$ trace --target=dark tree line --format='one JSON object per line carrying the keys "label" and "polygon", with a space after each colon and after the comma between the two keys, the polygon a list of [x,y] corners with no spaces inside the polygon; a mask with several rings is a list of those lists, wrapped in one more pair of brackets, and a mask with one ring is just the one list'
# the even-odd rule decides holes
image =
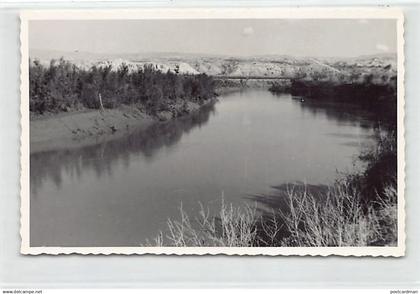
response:
{"label": "dark tree line", "polygon": [[392,77],[387,81],[380,84],[373,82],[373,77],[369,75],[361,82],[351,82],[347,81],[343,82],[321,81],[300,79],[292,80],[290,84],[285,85],[277,82],[273,83],[269,89],[273,93],[289,93],[295,96],[299,96],[310,99],[319,100],[327,100],[339,102],[353,103],[362,107],[376,116],[377,120],[395,128],[397,111],[397,81],[396,77]]}
{"label": "dark tree line", "polygon": [[50,61],[49,66],[43,66],[38,60],[30,61],[29,72],[30,104],[30,112],[37,113],[67,111],[86,108],[96,109],[100,107],[99,97],[101,97],[104,108],[115,108],[122,104],[141,104],[146,109],[153,113],[165,109],[172,103],[179,99],[201,103],[215,96],[215,84],[212,78],[204,74],[195,75],[179,74],[175,72],[161,72],[152,65],[145,65],[133,71],[126,64],[122,64],[117,70],[113,70],[111,65],[102,67],[94,66],[87,70],[81,68],[63,59]]}

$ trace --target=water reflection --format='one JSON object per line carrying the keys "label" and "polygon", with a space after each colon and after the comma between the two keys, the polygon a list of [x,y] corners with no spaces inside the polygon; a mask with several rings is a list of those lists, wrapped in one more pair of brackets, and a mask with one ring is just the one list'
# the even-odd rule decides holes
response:
{"label": "water reflection", "polygon": [[50,178],[59,189],[61,185],[63,172],[75,176],[79,179],[83,176],[83,172],[87,170],[94,170],[98,179],[105,173],[112,177],[113,168],[119,160],[127,169],[133,156],[142,155],[145,161],[152,161],[155,156],[160,152],[163,147],[170,148],[174,148],[181,139],[183,135],[188,134],[193,128],[199,128],[208,122],[211,115],[215,113],[215,103],[203,106],[200,110],[188,116],[184,117],[168,122],[155,124],[145,130],[140,130],[122,138],[106,142],[96,145],[84,147],[77,149],[43,152],[32,154],[30,158],[31,190],[32,197],[36,197],[38,189],[42,185],[44,180]]}
{"label": "water reflection", "polygon": [[360,127],[364,129],[372,129],[377,125],[377,121],[372,113],[364,109],[363,107],[353,104],[342,102],[321,101],[313,99],[306,99],[303,103],[298,99],[293,99],[294,102],[300,105],[300,108],[302,112],[311,114],[315,117],[319,116],[323,116],[330,121],[334,121],[340,126],[348,125],[351,126]]}
{"label": "water reflection", "polygon": [[40,246],[136,246],[153,237],[165,227],[167,219],[178,217],[181,202],[185,211],[192,215],[198,210],[200,202],[212,209],[218,209],[222,194],[226,201],[237,206],[245,204],[244,195],[261,195],[260,200],[267,203],[276,199],[270,197],[271,187],[278,183],[287,183],[302,180],[312,184],[328,185],[337,178],[337,170],[346,171],[353,168],[354,157],[359,155],[361,146],[372,142],[372,125],[360,110],[343,110],[344,106],[296,102],[290,95],[274,96],[265,90],[249,90],[224,96],[217,104],[206,106],[191,116],[155,125],[146,130],[133,133],[122,138],[87,147],[31,154],[31,245]]}

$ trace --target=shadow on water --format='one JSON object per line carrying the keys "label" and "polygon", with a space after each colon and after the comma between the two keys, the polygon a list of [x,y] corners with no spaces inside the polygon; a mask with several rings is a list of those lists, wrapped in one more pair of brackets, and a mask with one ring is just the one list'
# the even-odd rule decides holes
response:
{"label": "shadow on water", "polygon": [[[345,106],[293,100],[291,94],[276,98],[267,91],[249,91],[222,98],[219,104],[205,106],[199,111],[188,116],[163,123],[158,123],[145,130],[134,132],[118,139],[81,148],[31,154],[31,201],[31,231],[34,237],[31,242],[42,245],[66,244],[70,246],[92,244],[106,246],[113,244],[118,246],[127,245],[135,246],[165,227],[167,219],[178,217],[180,203],[191,216],[197,211],[199,202],[209,206],[212,213],[218,209],[214,204],[221,192],[226,192],[226,200],[236,206],[247,204],[243,195],[250,195],[248,201],[259,202],[258,209],[267,215],[273,210],[284,206],[288,189],[310,189],[312,194],[320,193],[329,187],[322,185],[299,185],[294,181],[305,179],[309,182],[326,184],[334,180],[337,169],[342,171],[351,165],[352,156],[358,154],[359,147],[364,143],[370,143],[369,137],[373,132],[368,128],[374,124],[363,123],[362,127],[355,108],[351,115],[343,114]],[[273,183],[290,183],[268,189]],[[347,148],[341,144],[354,144]],[[196,130],[205,125],[201,131]]]}
{"label": "shadow on water", "polygon": [[315,100],[311,99],[306,99],[303,103],[299,100],[293,99],[295,103],[299,103],[302,112],[309,113],[315,117],[321,115],[325,116],[328,120],[332,120],[341,126],[345,125],[354,126],[360,127],[364,129],[370,129],[376,127],[378,124],[374,114],[364,109],[361,106],[349,103],[342,102],[320,101]]}
{"label": "shadow on water", "polygon": [[[158,152],[164,147],[174,148],[184,134],[188,134],[193,129],[207,123],[211,115],[215,113],[215,104],[204,106],[198,111],[188,116],[162,123],[157,123],[145,130],[137,131],[121,138],[90,146],[73,149],[43,152],[31,154],[30,160],[31,184],[31,192],[35,194],[45,178],[50,178],[59,189],[62,181],[62,170],[81,178],[84,170],[89,169],[94,170],[98,178],[105,173],[111,175],[116,161],[121,161],[124,166],[129,166],[131,156],[141,154],[146,162],[152,161]],[[346,125],[359,126],[368,130],[376,126],[367,111],[353,105],[344,105],[338,108],[337,103],[317,101],[308,99],[303,102],[299,99],[292,99],[294,102],[299,104],[302,113],[309,113],[314,116],[324,116],[330,121],[334,121],[339,125]],[[287,99],[291,99],[290,95],[273,95]],[[327,134],[333,136],[343,136],[346,134]],[[370,136],[361,134],[357,136]]]}
{"label": "shadow on water", "polygon": [[284,211],[288,206],[288,196],[291,191],[295,195],[301,195],[308,194],[312,195],[317,198],[319,198],[327,192],[331,188],[327,185],[320,185],[306,184],[302,182],[294,182],[292,183],[286,183],[276,186],[272,186],[272,192],[267,194],[260,194],[250,195],[244,198],[256,202],[258,205],[258,210],[261,214],[265,214],[270,213],[274,210],[275,211]]}
{"label": "shadow on water", "polygon": [[157,123],[153,125],[145,130],[136,131],[124,137],[96,145],[74,149],[43,152],[32,154],[30,158],[31,190],[33,196],[36,195],[38,189],[46,178],[51,178],[58,189],[61,185],[62,179],[62,171],[75,175],[80,179],[83,175],[83,171],[90,170],[94,170],[98,178],[104,173],[112,175],[112,170],[116,162],[121,161],[124,166],[128,167],[132,156],[142,155],[146,161],[152,160],[162,148],[173,148],[179,142],[183,135],[188,133],[195,128],[199,128],[207,123],[209,119],[215,112],[215,108],[214,104],[210,104],[204,106],[198,111],[184,117],[162,123]]}
{"label": "shadow on water", "polygon": [[376,112],[368,109],[362,105],[349,102],[341,101],[306,98],[299,96],[294,96],[282,93],[280,94],[272,93],[272,95],[280,99],[291,99],[294,104],[298,105],[303,114],[309,114],[315,117],[323,116],[330,121],[334,121],[339,126],[349,126],[360,127],[364,129],[370,129],[378,127],[380,121]]}
{"label": "shadow on water", "polygon": [[[260,218],[260,222],[257,223],[257,231],[260,239],[259,246],[282,246],[281,241],[288,238],[290,235],[290,231],[284,223],[283,215],[289,215],[291,211],[290,209],[291,195],[305,197],[305,195],[310,195],[319,201],[324,199],[331,187],[327,185],[318,185],[308,184],[301,182],[294,182],[290,183],[286,183],[276,186],[271,186],[272,190],[271,193],[250,195],[244,198],[256,204],[256,210],[257,214]],[[276,232],[273,236],[267,231],[270,226],[273,230],[275,222]],[[271,238],[275,236],[275,240]]]}

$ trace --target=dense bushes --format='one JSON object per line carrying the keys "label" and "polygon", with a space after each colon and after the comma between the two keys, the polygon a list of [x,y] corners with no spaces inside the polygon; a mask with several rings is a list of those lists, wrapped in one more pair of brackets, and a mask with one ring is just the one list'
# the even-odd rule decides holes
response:
{"label": "dense bushes", "polygon": [[324,82],[293,80],[291,86],[291,94],[298,96],[305,96],[309,98],[326,99],[353,101],[363,103],[373,103],[378,102],[378,100],[385,96],[391,95],[395,93],[395,88],[388,84],[379,85],[368,82],[362,83],[333,83],[328,81]]}
{"label": "dense bushes", "polygon": [[99,109],[100,105],[99,95],[102,99],[104,108],[113,108],[123,104],[141,103],[148,111],[153,112],[163,110],[173,101],[179,99],[201,102],[214,97],[214,82],[212,78],[204,74],[196,75],[186,75],[174,73],[170,71],[165,73],[158,70],[152,65],[146,65],[132,72],[126,64],[122,64],[117,70],[113,70],[111,65],[100,67],[94,66],[87,70],[81,68],[63,59],[50,61],[49,66],[43,66],[38,60],[30,61],[29,71],[30,91],[30,111],[36,113],[67,111],[83,108]]}
{"label": "dense bushes", "polygon": [[287,83],[273,82],[268,89],[271,92],[277,94],[285,93],[289,93],[291,90],[291,83]]}
{"label": "dense bushes", "polygon": [[274,82],[269,89],[272,93],[289,93],[293,95],[315,100],[324,101],[343,102],[361,106],[364,110],[369,111],[372,115],[376,116],[376,120],[382,123],[396,125],[397,103],[396,78],[390,78],[389,81],[379,84],[372,81],[373,78],[368,76],[363,82],[340,82],[326,81],[304,80],[292,80],[290,86],[285,86],[281,84]]}

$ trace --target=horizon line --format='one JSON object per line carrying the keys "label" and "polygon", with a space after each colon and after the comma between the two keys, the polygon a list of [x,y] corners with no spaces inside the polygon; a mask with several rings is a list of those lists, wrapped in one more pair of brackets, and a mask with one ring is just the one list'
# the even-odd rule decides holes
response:
{"label": "horizon line", "polygon": [[306,58],[336,58],[347,59],[374,56],[385,56],[392,55],[397,56],[399,52],[366,53],[366,54],[347,56],[339,56],[341,55],[329,56],[324,55],[322,56],[296,55],[289,54],[283,53],[272,53],[249,55],[231,55],[224,53],[210,53],[188,52],[165,51],[147,52],[124,52],[120,53],[112,52],[100,52],[82,51],[74,50],[70,51],[53,49],[33,48],[29,48],[29,56],[31,50],[42,51],[47,51],[59,53],[76,54],[104,55],[140,55],[144,54],[144,57],[151,57],[149,55],[163,55],[167,54],[167,57],[176,57],[172,55],[187,55],[201,57],[212,57],[235,58],[272,57],[283,57]]}

